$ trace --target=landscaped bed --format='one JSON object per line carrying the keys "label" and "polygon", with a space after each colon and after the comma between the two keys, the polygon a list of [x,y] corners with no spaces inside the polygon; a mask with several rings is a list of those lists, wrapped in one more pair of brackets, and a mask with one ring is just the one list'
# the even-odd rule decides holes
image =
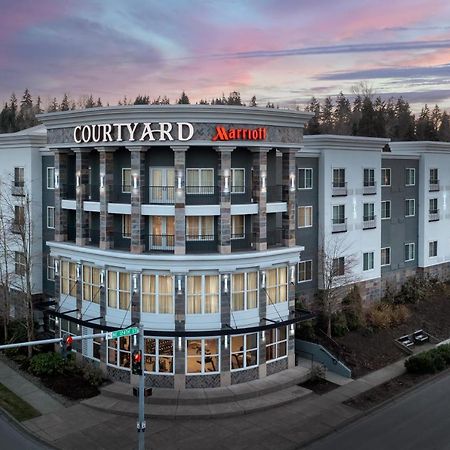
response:
{"label": "landscaped bed", "polygon": [[40,416],[40,413],[30,405],[0,383],[0,408],[2,408],[12,415],[15,419],[19,421],[23,421],[31,419],[35,417]]}
{"label": "landscaped bed", "polygon": [[322,378],[314,378],[302,383],[298,385],[310,390],[319,395],[321,395],[331,391],[339,387],[339,386]]}

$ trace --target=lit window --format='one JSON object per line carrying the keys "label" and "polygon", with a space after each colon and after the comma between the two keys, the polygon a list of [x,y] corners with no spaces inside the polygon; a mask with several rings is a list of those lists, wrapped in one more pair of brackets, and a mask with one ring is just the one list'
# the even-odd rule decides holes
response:
{"label": "lit window", "polygon": [[122,168],[122,193],[131,193],[131,168]]}
{"label": "lit window", "polygon": [[231,346],[230,350],[231,354],[231,370],[235,370],[244,369],[257,366],[258,364],[258,333],[250,333],[252,334],[240,335],[235,335],[231,336]]}
{"label": "lit window", "polygon": [[213,373],[217,373],[220,371],[219,360],[219,347],[220,349],[219,339],[215,338],[207,338],[203,339],[186,339],[186,373],[191,374]]}
{"label": "lit window", "polygon": [[232,216],[231,217],[231,239],[241,239],[245,238],[245,216],[243,215],[234,215]]}
{"label": "lit window", "polygon": [[266,362],[272,361],[278,359],[283,358],[287,356],[287,327],[283,327],[279,328],[276,328],[265,331],[266,347]]}
{"label": "lit window", "polygon": [[131,352],[130,349],[130,336],[126,336],[116,339],[112,339],[108,340],[107,356],[108,364],[114,366],[129,369],[130,367]]}
{"label": "lit window", "polygon": [[220,284],[218,275],[191,275],[187,277],[187,314],[202,314],[219,313],[219,290]]}
{"label": "lit window", "polygon": [[288,301],[288,287],[287,289],[288,282],[287,271],[287,267],[277,267],[279,268],[270,269],[266,271],[266,284],[267,304],[281,303],[282,302]]}
{"label": "lit window", "polygon": [[130,291],[130,274],[126,272],[119,272],[108,270],[108,306],[112,308],[116,308],[126,310],[129,308],[131,292]]}
{"label": "lit window", "polygon": [[54,281],[55,279],[55,267],[54,257],[50,255],[47,255],[47,280],[50,281]]}
{"label": "lit window", "polygon": [[150,313],[173,314],[174,310],[174,281],[172,275],[150,275],[146,274],[142,276],[142,311]]}
{"label": "lit window", "polygon": [[214,169],[210,168],[187,168],[186,171],[186,194],[214,194]]}
{"label": "lit window", "polygon": [[312,279],[312,260],[306,260],[308,261],[303,261],[299,262],[298,267],[298,281],[299,283],[309,281],[313,280]]}
{"label": "lit window", "polygon": [[174,370],[174,344],[173,339],[157,338],[144,338],[144,371],[150,373],[158,373],[173,374]]}
{"label": "lit window", "polygon": [[238,311],[256,308],[258,305],[258,272],[253,272],[233,273],[231,276],[231,290],[232,300],[231,305],[233,311]]}
{"label": "lit window", "polygon": [[98,304],[100,303],[100,292],[101,288],[100,277],[101,269],[86,265],[83,265],[83,300],[87,301],[91,301]]}
{"label": "lit window", "polygon": [[127,239],[131,238],[131,215],[127,214],[123,214],[125,215],[122,215],[122,237]]}
{"label": "lit window", "polygon": [[231,171],[231,193],[245,193],[245,169],[241,168],[232,168]]}
{"label": "lit window", "polygon": [[381,266],[386,266],[390,265],[391,261],[391,249],[390,247],[386,247],[381,249]]}
{"label": "lit window", "polygon": [[298,209],[297,222],[298,220],[298,228],[303,228],[310,227],[312,226],[313,216],[312,214],[313,208],[312,206],[299,206]]}
{"label": "lit window", "polygon": [[186,219],[186,240],[191,241],[209,241],[214,240],[214,217],[210,216],[187,216]]}
{"label": "lit window", "polygon": [[62,260],[60,266],[60,284],[61,294],[70,295],[74,297],[76,296],[76,284],[77,280],[76,273],[76,263],[65,260]]}

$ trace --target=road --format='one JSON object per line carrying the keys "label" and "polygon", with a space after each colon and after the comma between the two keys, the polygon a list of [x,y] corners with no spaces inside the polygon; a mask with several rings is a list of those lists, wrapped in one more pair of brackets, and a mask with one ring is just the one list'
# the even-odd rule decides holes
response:
{"label": "road", "polygon": [[0,446],[1,450],[49,450],[49,447],[44,446],[37,443],[29,438],[27,434],[20,431],[15,424],[11,422],[6,416],[0,413]]}
{"label": "road", "polygon": [[450,373],[448,375],[422,387],[365,417],[307,447],[307,450],[450,450]]}

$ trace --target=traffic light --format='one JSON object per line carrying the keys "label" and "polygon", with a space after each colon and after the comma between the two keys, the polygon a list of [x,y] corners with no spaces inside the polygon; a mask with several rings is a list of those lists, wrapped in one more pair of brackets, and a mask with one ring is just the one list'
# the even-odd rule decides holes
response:
{"label": "traffic light", "polygon": [[72,336],[68,336],[65,341],[65,350],[67,353],[72,351],[72,346],[73,340]]}
{"label": "traffic light", "polygon": [[142,375],[142,352],[139,350],[135,350],[132,354],[132,374],[135,375]]}

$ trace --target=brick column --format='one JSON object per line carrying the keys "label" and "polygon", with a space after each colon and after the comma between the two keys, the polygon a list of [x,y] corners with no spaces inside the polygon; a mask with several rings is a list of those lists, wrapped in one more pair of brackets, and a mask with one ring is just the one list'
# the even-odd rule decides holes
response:
{"label": "brick column", "polygon": [[[106,319],[107,309],[107,304],[106,291],[107,293],[106,284],[106,270],[102,268],[103,272],[103,281],[102,286],[100,292],[100,314],[101,318],[99,322],[100,322],[100,330],[102,327],[107,325]],[[101,344],[100,351],[100,367],[106,374],[107,370],[107,339],[103,339]]]}
{"label": "brick column", "polygon": [[76,155],[76,245],[83,246],[87,244],[89,236],[89,213],[84,211],[84,201],[89,199],[89,154],[91,150],[90,148],[74,148],[73,150]]}
{"label": "brick column", "polygon": [[[131,253],[139,254],[145,251],[146,234],[145,225],[145,219],[141,212],[141,206],[144,200],[145,182],[145,160],[147,147],[144,147],[128,147],[131,153],[131,181],[132,185],[131,190]],[[134,187],[134,180],[137,176],[137,188]]]}
{"label": "brick column", "polygon": [[61,242],[67,240],[68,215],[67,210],[63,209],[61,203],[62,199],[66,198],[67,191],[68,159],[68,150],[56,149],[54,158],[55,164],[55,176],[57,180],[55,187],[55,241]]}
{"label": "brick column", "polygon": [[[139,324],[141,319],[141,307],[140,303],[141,281],[140,273],[136,272],[130,273],[131,279],[131,309],[131,323]],[[132,336],[130,339],[130,349],[132,353],[135,350],[139,350],[139,339],[136,340],[136,346],[133,345],[134,338]],[[131,374],[131,378],[130,381],[132,385],[138,385],[139,381],[139,376]]]}
{"label": "brick column", "polygon": [[[185,211],[185,182],[186,160],[186,153],[189,147],[187,146],[173,146],[171,147],[174,152],[175,187],[175,245],[174,254],[182,255],[186,253],[186,234]],[[179,184],[179,178],[181,182]]]}
{"label": "brick column", "polygon": [[[220,194],[220,215],[218,221],[218,253],[227,254],[231,253],[231,170],[231,153],[235,147],[215,147],[215,151],[219,152],[218,175]],[[228,184],[226,187],[226,179]]]}
{"label": "brick column", "polygon": [[[231,273],[222,273],[220,281],[221,290],[220,303],[221,321],[222,329],[229,330],[231,318]],[[222,336],[220,340],[221,346],[220,376],[221,380],[221,386],[226,386],[231,385],[230,356],[231,340],[230,336]],[[227,346],[224,345],[227,341]]]}
{"label": "brick column", "polygon": [[296,229],[295,206],[296,202],[296,183],[295,179],[296,163],[295,159],[297,150],[293,147],[288,149],[281,149],[282,155],[282,201],[286,203],[287,207],[286,211],[282,213],[282,233],[283,245],[287,247],[295,246],[296,242],[296,237],[295,233]]}
{"label": "brick column", "polygon": [[268,148],[251,148],[253,155],[253,184],[252,188],[253,192],[253,197],[258,204],[258,214],[253,217],[252,225],[255,242],[255,249],[258,251],[262,251],[267,249],[267,177],[267,154],[270,149]]}
{"label": "brick column", "polygon": [[[175,290],[175,331],[185,332],[186,307],[186,297],[185,293],[186,289],[185,279],[185,274],[174,274]],[[186,343],[184,338],[180,338],[176,337],[174,341],[175,367],[174,384],[174,389],[185,389],[185,384],[186,360],[185,349]]]}
{"label": "brick column", "polygon": [[[288,298],[289,314],[295,314],[295,302],[296,280],[296,276],[295,265],[288,265],[288,283],[287,290]],[[288,328],[288,367],[290,368],[295,367],[295,335],[291,335],[290,331],[291,325]],[[290,277],[293,273],[294,278]],[[295,330],[296,325],[294,325]]]}
{"label": "brick column", "polygon": [[96,149],[99,153],[99,170],[100,178],[99,182],[100,186],[100,225],[99,247],[102,249],[109,249],[113,247],[113,215],[108,213],[108,204],[113,193],[114,184],[113,165],[113,153],[116,149],[116,147],[96,147]]}
{"label": "brick column", "polygon": [[[265,286],[263,288],[263,280],[265,277],[265,270],[261,269],[258,274],[259,278],[259,310],[260,324],[265,326],[266,322],[262,318],[266,317],[267,305],[267,297],[266,293]],[[259,336],[259,378],[262,378],[266,376],[266,341],[261,336],[265,333],[260,331]]]}

